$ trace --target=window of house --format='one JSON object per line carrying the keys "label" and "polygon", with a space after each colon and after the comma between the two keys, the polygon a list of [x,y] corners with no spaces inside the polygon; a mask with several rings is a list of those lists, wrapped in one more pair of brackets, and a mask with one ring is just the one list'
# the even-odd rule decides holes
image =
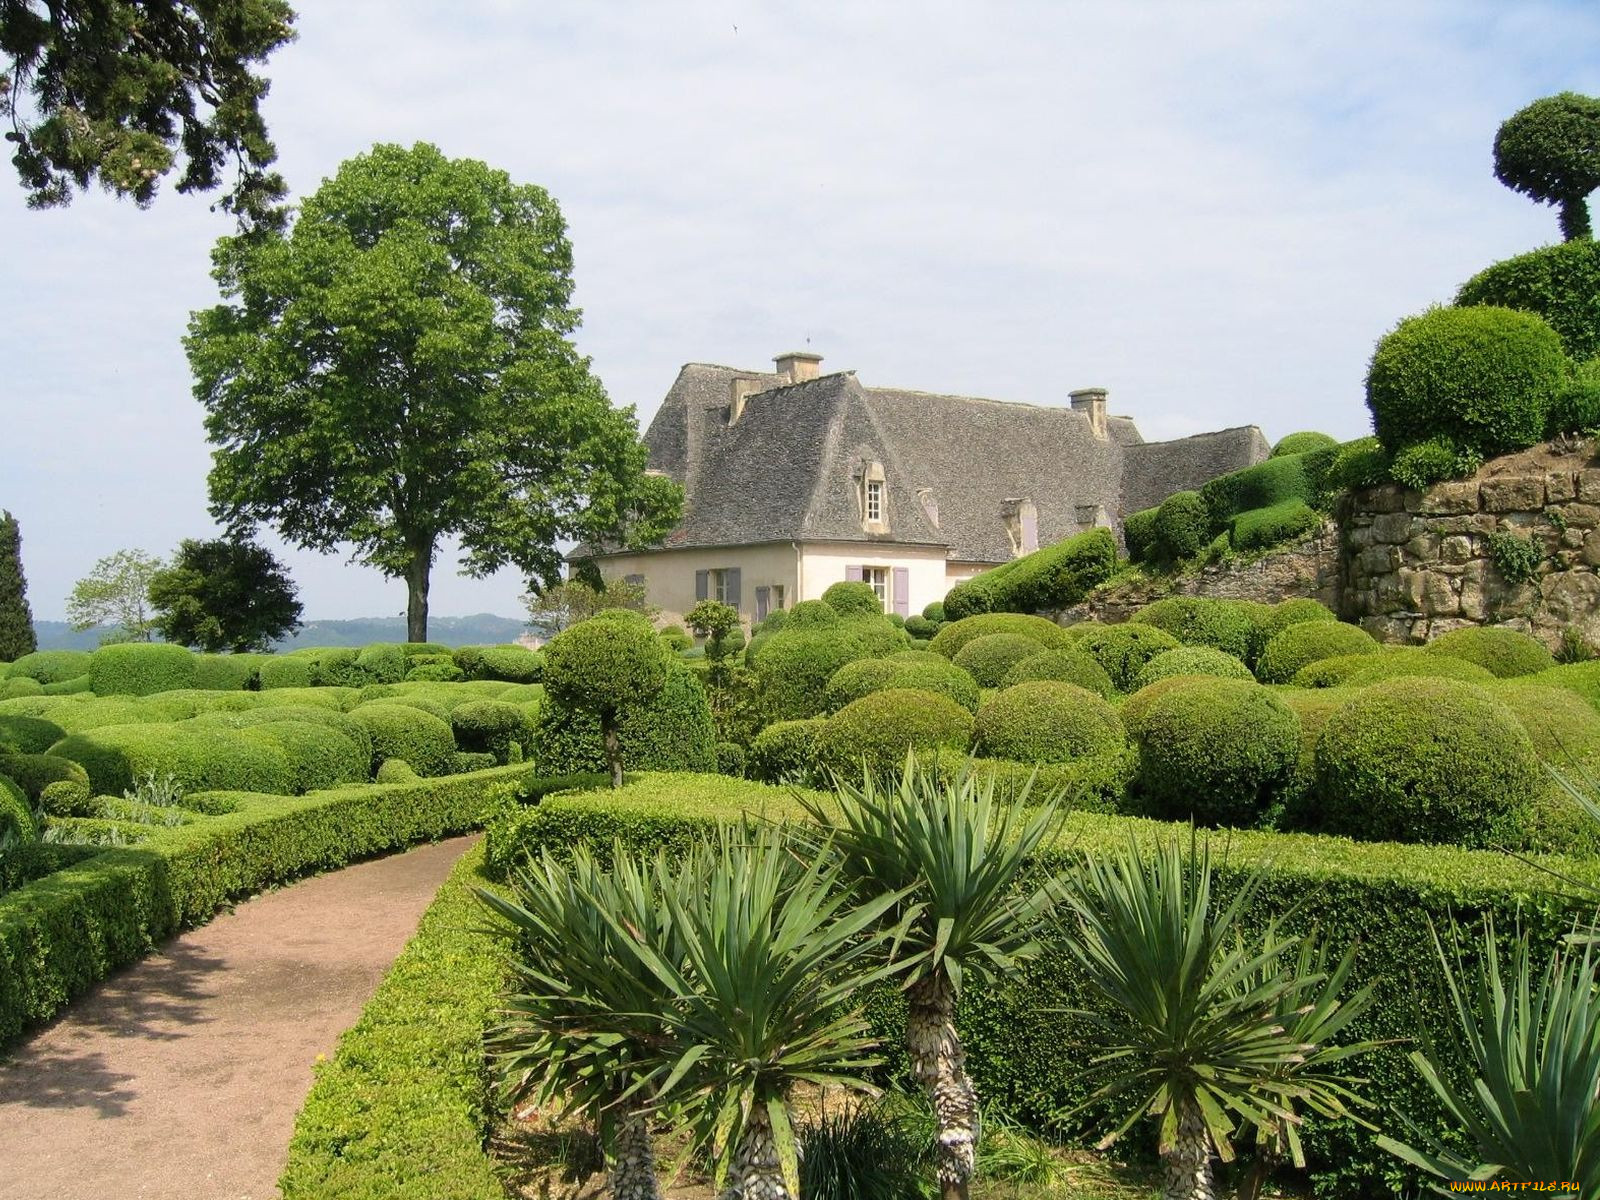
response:
{"label": "window of house", "polygon": [[888,611],[891,603],[890,584],[890,571],[888,567],[874,566],[863,566],[862,571],[862,580],[873,588],[883,608]]}
{"label": "window of house", "polygon": [[783,584],[773,584],[770,589],[770,601],[772,609],[781,609],[785,608],[785,589]]}
{"label": "window of house", "polygon": [[741,588],[741,570],[737,568],[712,568],[695,571],[695,597],[697,601],[711,599],[738,608],[742,607]]}
{"label": "window of house", "polygon": [[719,602],[726,603],[728,591],[728,571],[724,569],[712,569],[710,573],[710,597]]}
{"label": "window of house", "polygon": [[883,518],[883,504],[884,480],[867,480],[866,487],[865,514],[868,522],[881,522]]}

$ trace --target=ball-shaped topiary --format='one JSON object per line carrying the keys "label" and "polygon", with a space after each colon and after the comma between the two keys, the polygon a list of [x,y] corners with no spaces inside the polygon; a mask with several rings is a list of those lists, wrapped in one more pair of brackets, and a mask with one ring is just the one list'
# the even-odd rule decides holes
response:
{"label": "ball-shaped topiary", "polygon": [[1380,646],[1370,634],[1356,626],[1335,622],[1309,621],[1291,625],[1273,637],[1262,650],[1256,666],[1257,677],[1264,683],[1289,683],[1305,665],[1327,658],[1343,655],[1375,653]]}
{"label": "ball-shaped topiary", "polygon": [[978,637],[1002,633],[1031,637],[1045,649],[1064,646],[1068,639],[1062,627],[1045,618],[1032,615],[1009,613],[985,613],[944,624],[932,641],[929,649],[952,660],[966,644]]}
{"label": "ball-shaped topiary", "polygon": [[1406,320],[1378,343],[1367,376],[1367,401],[1379,440],[1390,453],[1437,435],[1449,436],[1462,446],[1490,455],[1532,446],[1543,437],[1547,411],[1566,374],[1566,359],[1559,337],[1540,316],[1498,307],[1485,306],[1465,308],[1435,308]]}
{"label": "ball-shaped topiary", "polygon": [[528,741],[529,732],[525,714],[517,705],[494,700],[467,702],[456,707],[450,714],[451,725],[459,749],[492,754],[499,765],[506,765],[510,760],[512,744]]}
{"label": "ball-shaped topiary", "polygon": [[1008,689],[1018,684],[1036,680],[1050,680],[1074,684],[1104,698],[1109,698],[1115,691],[1111,678],[1094,658],[1075,649],[1058,649],[1042,651],[1020,661],[1009,670],[1001,682],[1001,686]]}
{"label": "ball-shaped topiary", "polygon": [[905,619],[904,628],[910,637],[930,640],[938,632],[939,624],[918,615],[914,615]]}
{"label": "ball-shaped topiary", "polygon": [[1312,431],[1306,431],[1288,434],[1273,447],[1271,456],[1275,458],[1293,454],[1299,454],[1321,450],[1332,450],[1340,444],[1337,439],[1324,433]]}
{"label": "ball-shaped topiary", "polygon": [[43,754],[56,742],[66,735],[66,731],[61,725],[41,717],[18,714],[0,714],[0,753]]}
{"label": "ball-shaped topiary", "polygon": [[1527,731],[1540,758],[1560,770],[1570,773],[1589,771],[1600,761],[1600,714],[1580,696],[1567,689],[1519,679],[1493,683],[1486,689],[1518,719]]}
{"label": "ball-shaped topiary", "polygon": [[779,633],[762,637],[759,656],[746,656],[755,673],[759,703],[769,720],[793,720],[813,717],[826,711],[827,684],[844,664],[873,656],[867,644],[850,630],[839,628],[838,618],[834,616],[832,626],[820,628],[791,624]]}
{"label": "ball-shaped topiary", "polygon": [[1169,819],[1190,819],[1205,825],[1252,827],[1292,784],[1300,750],[1300,725],[1297,716],[1273,692],[1249,680],[1203,679],[1166,691],[1143,714],[1136,733],[1140,759],[1138,787],[1154,814]]}
{"label": "ball-shaped topiary", "polygon": [[921,614],[923,618],[937,625],[943,625],[947,620],[943,601],[934,601],[925,606]]}
{"label": "ball-shaped topiary", "polygon": [[95,795],[119,795],[133,788],[138,779],[154,774],[158,779],[170,775],[188,792],[212,790],[244,791],[283,795],[291,791],[287,756],[277,747],[248,737],[245,731],[199,726],[192,722],[102,726],[69,735],[50,749],[52,754],[79,762],[87,772]]}
{"label": "ball-shaped topiary", "polygon": [[1500,679],[1530,675],[1553,668],[1556,664],[1553,655],[1542,643],[1527,634],[1501,627],[1462,628],[1431,640],[1425,648],[1427,652],[1465,660],[1480,665]]}
{"label": "ball-shaped topiary", "polygon": [[1318,622],[1336,622],[1338,618],[1334,612],[1319,601],[1308,598],[1295,598],[1282,601],[1270,606],[1262,606],[1257,615],[1268,636],[1267,640],[1295,624]]}
{"label": "ball-shaped topiary", "polygon": [[[663,686],[618,712],[616,729],[619,760],[630,770],[654,770],[712,772],[716,769],[716,734],[707,694],[691,667],[670,659]],[[598,718],[591,710],[571,709],[554,700],[540,708],[535,720],[530,753],[542,775],[561,775],[602,770],[611,762]]]}
{"label": "ball-shaped topiary", "polygon": [[19,786],[31,801],[37,801],[49,784],[66,780],[76,781],[88,785],[88,777],[81,765],[68,759],[46,754],[0,754],[0,774],[9,778]]}
{"label": "ball-shaped topiary", "polygon": [[1149,508],[1129,514],[1123,520],[1123,538],[1128,558],[1132,563],[1144,563],[1152,560],[1157,556],[1158,544],[1156,522],[1157,508]]}
{"label": "ball-shaped topiary", "polygon": [[1129,621],[1153,626],[1170,634],[1185,646],[1213,647],[1241,660],[1249,657],[1256,627],[1249,614],[1239,605],[1224,601],[1195,597],[1169,597],[1154,602],[1137,611]]}
{"label": "ball-shaped topiary", "polygon": [[315,661],[305,656],[263,655],[258,657],[257,681],[261,690],[275,690],[285,688],[303,688],[313,686],[316,680]]}
{"label": "ball-shaped topiary", "polygon": [[1432,678],[1403,678],[1376,684],[1342,707],[1326,722],[1316,748],[1316,797],[1322,830],[1362,840],[1446,843],[1478,848],[1519,843],[1543,781],[1535,746],[1520,722],[1484,689],[1457,681]]}
{"label": "ball-shaped topiary", "polygon": [[327,724],[291,720],[261,723],[250,728],[242,735],[282,751],[288,764],[287,781],[288,792],[296,795],[346,784],[367,782],[370,772],[370,756],[352,740]]}
{"label": "ball-shaped topiary", "polygon": [[1117,691],[1126,693],[1133,691],[1138,674],[1148,662],[1159,654],[1179,647],[1181,643],[1170,634],[1152,625],[1128,622],[1123,624],[1097,627],[1088,630],[1075,641],[1076,648],[1092,657],[1108,673]]}
{"label": "ball-shaped topiary", "polygon": [[818,741],[819,765],[841,776],[857,776],[864,768],[878,774],[900,770],[909,751],[934,755],[941,749],[964,752],[970,743],[973,725],[972,714],[944,696],[916,689],[896,689],[878,692],[856,701],[828,718]]}
{"label": "ball-shaped topiary", "polygon": [[6,776],[0,774],[0,841],[12,838],[24,841],[31,840],[37,836],[37,826],[32,809],[19,786]]}
{"label": "ball-shaped topiary", "polygon": [[353,677],[367,684],[400,683],[404,678],[407,667],[404,649],[400,644],[376,643],[364,647],[357,653],[352,670]]}
{"label": "ball-shaped topiary", "polygon": [[421,776],[441,776],[449,773],[455,748],[453,733],[447,719],[411,705],[388,701],[362,704],[351,711],[349,716],[364,727],[372,740],[374,767],[391,758],[403,758]]}
{"label": "ball-shaped topiary", "polygon": [[795,630],[807,630],[827,628],[838,624],[841,615],[833,607],[820,600],[802,601],[789,610],[787,619],[783,624],[786,629]]}
{"label": "ball-shaped topiary", "polygon": [[659,692],[666,682],[671,657],[658,639],[649,620],[636,613],[625,616],[603,614],[563,630],[544,647],[543,680],[548,696],[560,707],[593,714],[598,721],[614,788],[622,785],[623,765],[616,727],[620,714]]}
{"label": "ball-shaped topiary", "polygon": [[91,654],[90,666],[91,689],[98,696],[125,695],[141,696],[193,686],[197,657],[182,646],[156,643],[121,643],[102,647]]}
{"label": "ball-shaped topiary", "polygon": [[1539,99],[1516,112],[1499,127],[1494,144],[1494,171],[1497,179],[1511,189],[1542,203],[1559,206],[1561,231],[1566,241],[1589,239],[1593,235],[1586,199],[1600,184],[1600,99],[1568,91]]}
{"label": "ball-shaped topiary", "polygon": [[1494,264],[1463,284],[1454,302],[1459,305],[1492,305],[1539,314],[1557,332],[1570,358],[1580,363],[1600,354],[1600,243],[1585,239],[1544,247]]}
{"label": "ball-shaped topiary", "polygon": [[1205,547],[1214,534],[1208,509],[1199,492],[1181,491],[1168,497],[1157,507],[1153,527],[1156,557],[1170,561],[1190,557]]}
{"label": "ball-shaped topiary", "polygon": [[1006,688],[984,705],[974,723],[974,752],[981,757],[1027,762],[1069,762],[1121,750],[1126,744],[1126,732],[1114,709],[1104,698],[1071,683],[1038,679]]}
{"label": "ball-shaped topiary", "polygon": [[975,638],[962,647],[953,660],[954,665],[970,674],[980,687],[998,687],[1009,670],[1020,662],[1040,652],[1040,642],[1021,634],[997,633]]}
{"label": "ball-shaped topiary", "polygon": [[406,760],[399,758],[391,758],[383,761],[378,768],[375,777],[375,782],[381,784],[401,784],[415,782],[419,777],[416,772]]}
{"label": "ball-shaped topiary", "polygon": [[832,584],[822,593],[821,600],[841,616],[860,615],[882,615],[883,605],[875,589],[869,584],[859,581],[847,581]]}
{"label": "ball-shaped topiary", "polygon": [[26,677],[33,678],[43,685],[61,682],[88,674],[92,660],[90,652],[73,650],[47,650],[32,652],[17,659],[8,665],[0,664],[0,677],[7,678]]}
{"label": "ball-shaped topiary", "polygon": [[898,668],[887,684],[888,688],[925,690],[947,697],[970,712],[977,712],[981,696],[980,686],[968,671],[935,655],[938,661],[931,663],[898,663]]}
{"label": "ball-shaped topiary", "polygon": [[1446,678],[1476,683],[1490,683],[1495,678],[1488,670],[1474,663],[1442,654],[1429,654],[1419,647],[1382,646],[1376,653],[1337,656],[1312,662],[1297,672],[1292,681],[1296,688],[1320,689],[1352,687],[1361,688],[1387,679],[1403,677],[1423,677]]}
{"label": "ball-shaped topiary", "polygon": [[1149,660],[1141,670],[1135,680],[1135,689],[1141,689],[1160,679],[1175,676],[1206,676],[1226,678],[1253,679],[1253,674],[1240,658],[1209,646],[1183,646],[1162,653]]}
{"label": "ball-shaped topiary", "polygon": [[809,783],[817,768],[819,739],[826,724],[825,718],[809,719],[777,722],[760,731],[752,741],[746,767],[748,778],[770,783]]}
{"label": "ball-shaped topiary", "polygon": [[898,669],[897,665],[887,659],[859,659],[843,664],[829,679],[824,695],[825,711],[835,712],[856,700],[885,688]]}

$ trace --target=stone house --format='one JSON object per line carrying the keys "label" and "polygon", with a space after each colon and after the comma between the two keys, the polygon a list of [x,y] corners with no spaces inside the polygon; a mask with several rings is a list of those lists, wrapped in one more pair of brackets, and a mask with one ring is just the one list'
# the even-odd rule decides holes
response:
{"label": "stone house", "polygon": [[699,599],[714,598],[736,606],[747,622],[820,595],[832,583],[856,579],[872,585],[889,613],[916,614],[965,578],[1097,525],[1119,531],[1123,516],[1265,458],[1270,450],[1259,428],[1243,427],[1166,442],[1145,443],[1131,419],[1109,414],[1104,389],[1073,391],[1069,406],[1044,406],[865,386],[852,370],[821,375],[819,354],[793,352],[778,356],[770,373],[696,363],[683,366],[645,434],[651,467],[684,485],[684,518],[659,546],[642,552],[582,546],[570,557],[594,562],[603,576],[644,583],[649,601],[674,621]]}

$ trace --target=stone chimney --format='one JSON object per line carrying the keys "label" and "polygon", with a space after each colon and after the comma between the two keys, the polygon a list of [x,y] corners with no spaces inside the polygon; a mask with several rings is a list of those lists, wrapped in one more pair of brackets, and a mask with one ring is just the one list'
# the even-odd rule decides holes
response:
{"label": "stone chimney", "polygon": [[1107,390],[1103,388],[1088,388],[1071,391],[1070,398],[1072,410],[1086,416],[1093,434],[1097,439],[1104,440],[1108,439]]}
{"label": "stone chimney", "polygon": [[778,374],[783,377],[783,384],[794,384],[818,378],[819,366],[823,356],[805,351],[790,351],[774,358]]}
{"label": "stone chimney", "polygon": [[730,383],[730,394],[728,416],[729,425],[736,423],[742,414],[747,398],[752,394],[763,389],[763,384],[757,379],[745,376],[735,376]]}

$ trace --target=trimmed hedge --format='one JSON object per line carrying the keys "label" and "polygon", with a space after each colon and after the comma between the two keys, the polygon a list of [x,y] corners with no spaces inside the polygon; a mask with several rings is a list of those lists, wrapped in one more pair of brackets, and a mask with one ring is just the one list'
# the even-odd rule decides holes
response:
{"label": "trimmed hedge", "polygon": [[[666,682],[654,696],[621,711],[616,719],[622,759],[627,771],[651,770],[716,771],[716,737],[708,697],[691,669],[674,660],[667,667]],[[565,707],[553,700],[540,708],[531,739],[530,756],[546,774],[559,775],[608,770],[598,717],[589,712]]]}
{"label": "trimmed hedge", "polygon": [[[247,654],[195,654],[194,669],[189,686],[197,690],[238,692],[254,686],[260,686],[258,656]],[[306,672],[306,683],[310,672]]]}
{"label": "trimmed hedge", "polygon": [[1264,683],[1289,683],[1307,664],[1337,656],[1378,652],[1379,644],[1370,634],[1356,626],[1337,622],[1307,621],[1291,625],[1276,635],[1264,646],[1256,666],[1257,677]]}
{"label": "trimmed hedge", "polygon": [[398,702],[381,701],[362,705],[350,711],[349,716],[363,726],[371,736],[373,748],[373,767],[378,768],[387,758],[402,758],[423,777],[449,774],[455,746],[452,730],[448,722],[439,716],[416,707]]}
{"label": "trimmed hedge", "polygon": [[98,696],[128,695],[139,696],[194,686],[196,656],[182,646],[157,643],[124,643],[101,647],[92,653],[89,672],[92,691]]}
{"label": "trimmed hedge", "polygon": [[462,750],[486,752],[492,755],[500,766],[509,762],[512,744],[531,742],[531,735],[525,713],[518,706],[494,700],[481,700],[458,705],[450,714],[452,728],[457,744]]}
{"label": "trimmed hedge", "polygon": [[[1536,752],[1545,761],[1570,774],[1576,774],[1578,769],[1588,769],[1600,755],[1600,714],[1579,696],[1570,690],[1523,679],[1515,679],[1489,687],[1490,694],[1516,716],[1529,734]],[[0,772],[5,770],[4,762],[0,760]]]}
{"label": "trimmed hedge", "polygon": [[824,590],[820,600],[842,616],[857,615],[882,615],[884,610],[876,590],[869,584],[859,581],[834,583]]}
{"label": "trimmed hedge", "polygon": [[0,775],[0,838],[14,836],[25,842],[33,839],[38,833],[33,811],[21,787],[6,775]]}
{"label": "trimmed hedge", "polygon": [[824,694],[825,711],[831,713],[858,699],[889,686],[889,681],[899,667],[888,659],[860,659],[842,665],[829,679]]}
{"label": "trimmed hedge", "polygon": [[1087,654],[1073,648],[1040,651],[1014,665],[1001,681],[1002,688],[1009,688],[1018,684],[1035,680],[1051,680],[1074,684],[1104,698],[1110,698],[1115,691],[1111,678],[1097,660]]}
{"label": "trimmed hedge", "polygon": [[832,624],[822,627],[801,625],[792,619],[783,631],[760,639],[759,657],[746,657],[755,672],[761,707],[769,720],[805,719],[825,712],[828,682],[845,663],[875,656],[867,642],[850,630],[839,627],[839,619],[830,607],[821,606],[832,617]]}
{"label": "trimmed hedge", "polygon": [[471,830],[480,823],[486,786],[499,781],[523,781],[533,776],[530,766],[389,786],[364,785],[296,797],[220,793],[209,798],[213,805],[232,804],[234,811],[174,828],[154,829],[139,847],[107,850],[0,897],[0,1046],[56,1014],[70,1000],[177,931],[201,923],[232,901],[293,879],[422,841]]}
{"label": "trimmed hedge", "polygon": [[1337,448],[1340,444],[1338,440],[1327,434],[1314,431],[1305,431],[1286,435],[1273,447],[1271,456],[1276,457]]}
{"label": "trimmed hedge", "polygon": [[312,686],[316,681],[315,663],[311,660],[296,656],[268,655],[261,657],[258,667],[259,686],[263,690],[274,690],[286,688],[304,688]]}
{"label": "trimmed hedge", "polygon": [[1444,654],[1430,654],[1420,647],[1380,646],[1376,652],[1336,656],[1311,663],[1296,673],[1292,681],[1294,687],[1315,689],[1345,687],[1365,687],[1391,678],[1410,677],[1448,678],[1473,683],[1491,683],[1496,677],[1482,666]]}
{"label": "trimmed hedge", "polygon": [[275,746],[286,757],[288,789],[293,795],[365,781],[369,778],[371,756],[362,746],[329,725],[317,722],[288,720],[259,723],[249,728],[245,736],[259,742]]}
{"label": "trimmed hedge", "polygon": [[767,783],[782,784],[810,779],[816,773],[819,753],[819,740],[826,723],[825,717],[804,720],[782,721],[771,724],[759,732],[752,741],[747,761],[748,777]]}
{"label": "trimmed hedge", "polygon": [[1016,665],[1038,653],[1040,648],[1039,643],[1026,635],[1014,633],[994,633],[972,639],[954,656],[953,665],[970,674],[980,687],[998,687],[1007,673]]}
{"label": "trimmed hedge", "polygon": [[376,782],[382,784],[408,782],[420,778],[410,764],[403,759],[392,758],[386,760],[378,767],[375,777]]}
{"label": "trimmed hedge", "polygon": [[863,760],[875,772],[891,772],[903,765],[908,749],[920,751],[945,748],[964,753],[972,738],[973,714],[944,696],[916,689],[895,689],[874,693],[851,703],[827,719],[817,740],[818,766],[847,775],[861,771]]}
{"label": "trimmed hedge", "polygon": [[1028,613],[1065,608],[1082,600],[1089,591],[1111,577],[1117,567],[1117,539],[1109,529],[1096,528],[1066,539],[961,582],[951,589],[944,601],[945,618],[955,621],[986,613]]}
{"label": "trimmed hedge", "polygon": [[1150,561],[1157,556],[1158,542],[1156,520],[1158,509],[1150,508],[1127,515],[1123,523],[1123,538],[1128,558],[1131,562],[1142,563]]}
{"label": "trimmed hedge", "polygon": [[1231,518],[1229,536],[1232,547],[1244,551],[1266,549],[1309,534],[1320,528],[1323,522],[1323,515],[1301,499],[1291,499],[1269,506],[1242,512]]}
{"label": "trimmed hedge", "polygon": [[995,634],[1018,634],[1035,639],[1043,649],[1065,647],[1071,639],[1063,628],[1046,618],[1033,615],[1009,613],[990,613],[965,618],[944,624],[931,642],[929,650],[952,660],[970,642],[979,637]]}
{"label": "trimmed hedge", "polygon": [[982,757],[1028,763],[1067,763],[1098,756],[1117,754],[1127,746],[1126,731],[1112,706],[1096,693],[1070,683],[1043,680],[1020,683],[1002,691],[981,708],[974,725],[974,753]]}
{"label": "trimmed hedge", "polygon": [[1158,680],[1173,676],[1206,676],[1254,680],[1253,674],[1241,659],[1223,651],[1207,646],[1183,646],[1164,652],[1149,660],[1139,672],[1134,682],[1135,689],[1141,689]]}
{"label": "trimmed hedge", "polygon": [[400,644],[375,643],[358,650],[354,660],[353,673],[362,683],[397,683],[403,681],[407,667],[404,649]]}
{"label": "trimmed hedge", "polygon": [[1459,306],[1490,305],[1539,315],[1556,331],[1569,358],[1580,362],[1600,355],[1600,244],[1587,237],[1541,248],[1494,264],[1462,284],[1454,302]]}
{"label": "trimmed hedge", "polygon": [[846,664],[830,679],[826,694],[827,711],[831,713],[862,697],[882,690],[912,688],[926,690],[945,696],[971,712],[977,711],[980,694],[980,686],[967,671],[931,652],[904,651],[883,659],[866,659]]}
{"label": "trimmed hedge", "polygon": [[1180,647],[1178,639],[1155,626],[1130,622],[1125,624],[1090,628],[1076,639],[1075,648],[1093,658],[1108,674],[1117,690],[1126,693],[1134,690],[1138,674],[1150,660],[1162,653]]}
{"label": "trimmed hedge", "polygon": [[8,664],[0,664],[0,678],[30,677],[43,685],[53,684],[75,679],[88,674],[92,656],[88,651],[65,650],[48,650],[29,653]]}
{"label": "trimmed hedge", "polygon": [[1424,648],[1429,653],[1445,655],[1477,664],[1500,678],[1533,675],[1556,666],[1553,655],[1542,643],[1527,634],[1501,627],[1478,627],[1457,630],[1432,640]]}
{"label": "trimmed hedge", "polygon": [[1212,647],[1240,660],[1248,660],[1256,634],[1256,624],[1247,610],[1239,603],[1196,597],[1167,597],[1145,606],[1130,616],[1129,621],[1156,627],[1170,634],[1185,646]]}
{"label": "trimmed hedge", "polygon": [[1407,677],[1373,685],[1335,713],[1324,727],[1316,749],[1317,808],[1322,830],[1364,840],[1447,843],[1471,847],[1520,846],[1543,780],[1537,753],[1523,725],[1483,689],[1451,680]]}
{"label": "trimmed hedge", "polygon": [[235,730],[186,722],[104,726],[69,735],[49,749],[51,755],[77,761],[87,771],[94,793],[118,795],[133,788],[137,780],[153,773],[158,779],[170,775],[187,791],[242,791],[269,794],[287,794],[292,786],[289,757],[273,743],[257,740]]}
{"label": "trimmed hedge", "polygon": [[1210,480],[1201,489],[1208,520],[1207,539],[1228,529],[1233,518],[1240,514],[1273,507],[1297,500],[1314,507],[1320,498],[1325,475],[1336,452],[1331,449],[1273,458]]}
{"label": "trimmed hedge", "polygon": [[1155,559],[1169,564],[1193,556],[1206,546],[1213,536],[1207,504],[1198,491],[1180,491],[1164,499],[1156,509],[1153,527]]}
{"label": "trimmed hedge", "polygon": [[0,752],[8,751],[26,754],[43,754],[67,732],[57,723],[35,716],[18,714],[0,713]]}
{"label": "trimmed hedge", "polygon": [[28,799],[36,803],[44,790],[51,783],[70,780],[88,785],[90,778],[79,763],[59,756],[46,754],[30,754],[14,755],[0,754],[0,775],[10,779],[19,786]]}

